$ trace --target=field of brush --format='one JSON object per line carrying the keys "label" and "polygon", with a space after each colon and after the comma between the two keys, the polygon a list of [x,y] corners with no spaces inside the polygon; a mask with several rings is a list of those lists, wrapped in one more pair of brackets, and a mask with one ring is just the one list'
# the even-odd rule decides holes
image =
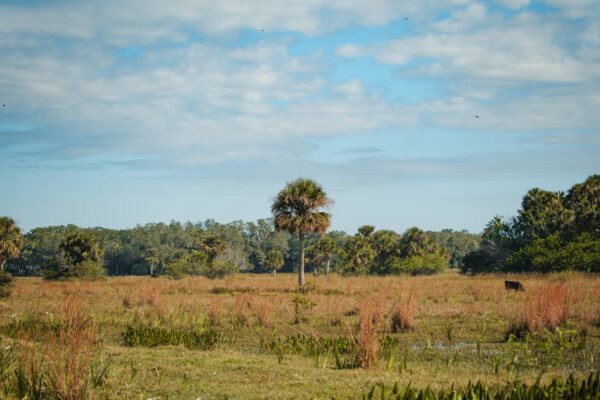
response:
{"label": "field of brush", "polygon": [[378,383],[440,388],[480,380],[494,386],[516,380],[528,383],[573,375],[584,378],[600,368],[600,276],[573,274],[507,277],[521,281],[525,292],[505,291],[504,276],[469,277],[449,272],[434,276],[412,277],[356,277],[328,276],[310,277],[304,291],[297,291],[296,275],[234,275],[221,280],[123,277],[92,281],[49,282],[36,278],[17,278],[11,298],[0,300],[0,395],[9,398],[24,394],[34,397],[37,390],[55,394],[74,393],[85,398],[216,398],[359,398]]}

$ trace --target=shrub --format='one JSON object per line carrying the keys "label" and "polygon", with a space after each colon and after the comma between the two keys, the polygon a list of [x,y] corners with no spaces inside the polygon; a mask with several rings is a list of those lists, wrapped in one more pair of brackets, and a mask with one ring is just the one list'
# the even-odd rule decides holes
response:
{"label": "shrub", "polygon": [[229,274],[231,274],[237,271],[236,265],[226,260],[220,258],[212,259],[206,254],[200,251],[196,251],[190,254],[187,254],[166,266],[165,273],[167,275],[177,279],[181,278],[186,275],[192,275],[203,276],[212,279],[219,279]]}
{"label": "shrub", "polygon": [[391,314],[391,328],[392,332],[405,332],[414,329],[414,317],[416,305],[416,296],[414,293],[410,293],[405,303],[398,302],[394,304]]}
{"label": "shrub", "polygon": [[100,278],[105,275],[105,270],[99,261],[87,260],[75,265],[57,265],[56,267],[45,269],[43,273],[44,278],[48,280],[84,279],[85,280],[95,280]]}
{"label": "shrub", "polygon": [[0,271],[0,298],[9,297],[11,293],[13,284],[13,279],[12,275],[7,272],[3,271]]}
{"label": "shrub", "polygon": [[434,274],[442,271],[446,269],[448,265],[448,257],[443,254],[432,253],[430,254],[416,255],[403,258],[394,257],[389,259],[385,268],[389,273],[396,274],[407,273],[413,275],[428,274]]}

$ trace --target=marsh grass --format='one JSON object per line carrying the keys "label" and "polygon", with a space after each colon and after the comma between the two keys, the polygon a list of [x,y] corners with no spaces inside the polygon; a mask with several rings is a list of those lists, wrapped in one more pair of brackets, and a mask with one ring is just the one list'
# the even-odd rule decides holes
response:
{"label": "marsh grass", "polygon": [[572,303],[572,296],[566,283],[554,283],[537,289],[531,294],[527,298],[520,316],[509,323],[505,336],[507,338],[511,335],[521,338],[530,333],[538,333],[544,330],[554,332],[558,327],[566,322]]}
{"label": "marsh grass", "polygon": [[380,345],[379,330],[383,317],[383,313],[381,305],[375,301],[363,299],[358,303],[358,323],[355,331],[349,328],[350,337],[356,348],[358,363],[362,368],[370,368],[376,363]]}
{"label": "marsh grass", "polygon": [[414,329],[414,321],[416,305],[416,295],[414,292],[410,292],[405,302],[396,302],[393,306],[391,312],[391,332],[406,332]]}
{"label": "marsh grass", "polygon": [[[96,345],[96,329],[93,322],[82,310],[81,303],[79,297],[69,294],[62,307],[62,317],[59,324],[43,331],[41,336],[29,323],[20,325],[16,331],[20,336],[13,344],[11,350],[15,353],[11,360],[3,356],[4,368],[13,370],[14,379],[3,373],[1,386],[6,398],[14,397],[19,398],[75,400],[88,398],[88,389],[90,382],[89,368],[92,355]],[[56,333],[51,335],[44,335],[49,331]]]}
{"label": "marsh grass", "polygon": [[[470,379],[479,379],[492,384],[518,379],[531,384],[543,369],[545,376],[566,377],[571,371],[579,376],[600,368],[600,328],[595,323],[600,296],[600,277],[580,274],[558,277],[535,275],[513,277],[523,282],[527,289],[525,293],[505,293],[503,276],[468,277],[449,272],[440,275],[420,277],[341,277],[336,275],[307,278],[314,283],[307,293],[297,293],[295,276],[288,274],[272,276],[244,274],[213,280],[193,277],[176,280],[142,277],[122,277],[93,282],[48,282],[33,278],[16,278],[11,298],[0,301],[0,343],[12,360],[1,387],[16,387],[15,368],[22,364],[22,382],[37,382],[25,367],[34,364],[34,371],[46,370],[45,347],[51,336],[59,346],[59,331],[75,324],[70,322],[64,304],[68,297],[77,296],[82,314],[92,321],[96,331],[90,366],[95,364],[99,353],[110,354],[111,364],[109,377],[100,373],[101,366],[88,373],[87,396],[95,398],[223,398],[264,398],[267,390],[271,398],[355,398],[376,379],[414,381],[414,388],[434,387],[439,390],[450,382],[465,386]],[[563,320],[553,332],[547,328],[518,340],[504,341],[506,325],[515,315],[519,321],[527,309],[536,309],[536,294],[555,285],[565,285],[570,299],[562,313],[543,312],[566,317],[548,321]],[[402,313],[404,329],[392,329],[395,305],[411,309]],[[37,364],[17,361],[29,351],[22,344],[27,341],[35,347]],[[388,312],[385,317],[367,317],[366,302]],[[126,346],[123,335],[130,327],[130,337],[145,337],[132,346]],[[313,306],[296,305],[294,300],[297,296]],[[49,390],[49,375],[44,372],[44,390]],[[446,322],[452,326],[449,342]],[[104,376],[95,380],[92,375]]]}

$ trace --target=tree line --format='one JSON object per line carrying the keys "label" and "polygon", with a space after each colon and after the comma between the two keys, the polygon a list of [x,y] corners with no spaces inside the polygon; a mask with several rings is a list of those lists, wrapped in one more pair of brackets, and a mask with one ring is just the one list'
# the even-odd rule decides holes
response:
{"label": "tree line", "polygon": [[299,285],[304,284],[304,264],[313,272],[326,273],[334,271],[346,274],[429,274],[439,272],[450,266],[470,274],[488,272],[546,272],[570,270],[600,272],[600,175],[593,175],[565,192],[552,192],[534,188],[526,193],[516,216],[507,219],[497,216],[486,225],[481,235],[447,229],[439,232],[426,232],[415,227],[400,234],[392,230],[376,230],[374,226],[364,225],[351,235],[341,231],[329,231],[330,214],[325,211],[331,201],[321,186],[309,179],[298,179],[289,183],[277,194],[271,207],[272,217],[251,222],[236,221],[224,224],[215,221],[156,223],[137,226],[131,229],[81,228],[74,225],[35,228],[23,235],[12,219],[0,216],[0,267],[18,275],[41,275],[49,279],[106,275],[166,275],[170,276],[199,275],[213,278],[236,272],[274,273],[281,271],[299,271]]}
{"label": "tree line", "polygon": [[[12,254],[0,259],[12,274],[25,276],[40,275],[50,279],[106,275],[165,275],[176,277],[187,275],[200,275],[210,277],[219,277],[236,272],[273,273],[277,271],[289,272],[298,270],[299,258],[299,237],[284,231],[277,231],[272,217],[251,222],[236,221],[224,224],[211,220],[195,223],[189,222],[153,223],[137,226],[131,229],[83,228],[74,225],[52,226],[35,228],[23,235],[12,235],[21,238],[14,246]],[[333,271],[350,274],[432,273],[457,264],[460,257],[478,246],[480,236],[463,231],[426,232],[414,227],[401,234],[388,230],[375,230],[373,226],[364,225],[353,235],[333,230],[321,237],[318,233],[310,233],[305,236],[306,261],[309,272],[326,273]],[[13,221],[5,217],[12,227],[17,229]]]}

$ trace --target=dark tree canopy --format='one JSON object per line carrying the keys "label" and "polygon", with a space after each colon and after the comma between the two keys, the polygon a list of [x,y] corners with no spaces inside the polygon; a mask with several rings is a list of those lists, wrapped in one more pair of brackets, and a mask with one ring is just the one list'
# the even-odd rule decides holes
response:
{"label": "dark tree canopy", "polygon": [[482,235],[481,247],[465,256],[462,270],[468,273],[493,272],[548,272],[570,270],[577,270],[600,273],[600,175],[592,175],[582,183],[574,185],[565,196],[562,192],[550,192],[535,188],[527,192],[516,217],[506,220],[495,216],[486,226]]}

